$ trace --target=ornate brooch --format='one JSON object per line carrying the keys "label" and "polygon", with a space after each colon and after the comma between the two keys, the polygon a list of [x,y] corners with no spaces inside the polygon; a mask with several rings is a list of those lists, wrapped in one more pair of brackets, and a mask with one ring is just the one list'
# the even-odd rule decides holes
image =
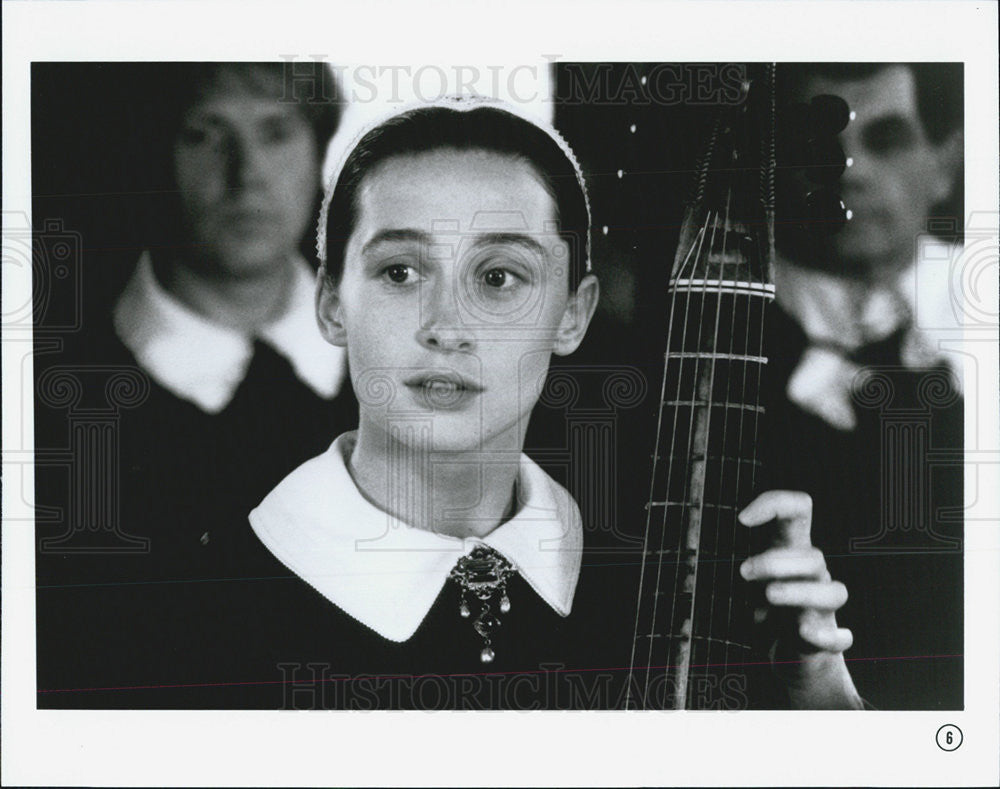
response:
{"label": "ornate brooch", "polygon": [[462,591],[459,613],[462,618],[469,618],[472,614],[469,602],[473,597],[479,600],[481,607],[472,627],[484,639],[484,647],[479,655],[482,663],[491,663],[496,655],[492,648],[492,635],[502,622],[492,613],[491,604],[496,604],[500,614],[509,612],[511,605],[506,590],[507,579],[516,572],[509,561],[498,552],[486,546],[477,546],[470,554],[459,559],[449,577],[460,585]]}

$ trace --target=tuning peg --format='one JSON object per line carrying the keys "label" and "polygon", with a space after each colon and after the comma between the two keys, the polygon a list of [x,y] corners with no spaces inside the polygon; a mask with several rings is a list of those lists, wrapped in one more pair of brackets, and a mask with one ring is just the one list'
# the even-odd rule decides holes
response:
{"label": "tuning peg", "polygon": [[848,213],[839,193],[839,181],[847,166],[846,154],[837,137],[850,121],[850,110],[846,101],[838,96],[826,94],[813,97],[808,103],[800,102],[788,105],[783,109],[778,150],[779,163],[788,175],[785,189],[790,189],[783,202],[789,215],[797,216],[801,227],[819,235],[830,235],[841,229],[847,220]]}
{"label": "tuning peg", "polygon": [[843,149],[836,137],[814,137],[810,142],[810,150],[807,177],[813,182],[825,184],[833,184],[842,176],[846,168],[846,157]]}
{"label": "tuning peg", "polygon": [[847,104],[841,97],[830,95],[821,95],[813,98],[809,104],[800,103],[792,104],[785,109],[782,124],[783,132],[780,153],[784,166],[803,170],[806,177],[815,183],[829,184],[839,178],[846,168],[846,156],[836,136],[848,123],[849,109]]}
{"label": "tuning peg", "polygon": [[805,203],[805,224],[811,232],[821,235],[832,235],[841,230],[848,218],[848,213],[843,201],[838,193],[830,187],[820,187],[806,194]]}
{"label": "tuning peg", "polygon": [[842,97],[830,94],[822,94],[811,98],[809,105],[811,112],[813,128],[819,134],[839,134],[848,125],[850,118],[850,112],[848,104]]}

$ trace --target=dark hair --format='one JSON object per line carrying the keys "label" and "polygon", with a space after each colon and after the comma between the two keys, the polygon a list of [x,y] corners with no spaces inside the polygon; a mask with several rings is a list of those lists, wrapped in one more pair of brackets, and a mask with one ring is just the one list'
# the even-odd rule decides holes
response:
{"label": "dark hair", "polygon": [[887,68],[899,65],[908,68],[914,77],[918,115],[928,139],[935,143],[940,143],[954,130],[962,127],[964,120],[963,97],[963,63],[893,63],[889,62],[869,63],[791,63],[779,64],[778,71],[779,101],[801,89],[806,80],[812,77],[823,77],[834,80],[855,81],[867,79]]}
{"label": "dark hair", "polygon": [[350,152],[337,178],[320,233],[325,242],[325,260],[327,275],[336,283],[342,272],[345,249],[357,219],[357,195],[364,178],[382,162],[399,155],[423,153],[442,149],[479,150],[517,157],[533,166],[555,202],[560,231],[570,246],[570,289],[574,290],[586,272],[588,252],[589,214],[585,190],[572,157],[549,133],[527,120],[497,107],[485,106],[467,110],[436,106],[411,110],[392,117],[364,135]]}
{"label": "dark hair", "polygon": [[[136,168],[146,173],[146,182],[135,189],[147,195],[145,216],[141,218],[145,243],[152,249],[173,247],[182,235],[173,170],[173,146],[186,112],[215,87],[227,80],[252,95],[295,106],[309,125],[321,159],[340,122],[343,104],[332,69],[324,62],[310,61],[299,63],[277,62],[214,62],[134,64],[132,83],[144,98],[137,120],[137,127],[129,134],[130,158]],[[313,240],[307,236],[300,245],[300,252],[315,265]],[[314,208],[317,213],[323,196],[317,189]]]}
{"label": "dark hair", "polygon": [[162,131],[171,140],[180,127],[184,113],[223,79],[231,78],[248,92],[286,104],[294,104],[310,126],[319,150],[323,151],[339,125],[343,103],[331,67],[323,62],[310,61],[303,63],[257,62],[213,62],[154,64],[158,122],[163,124]]}

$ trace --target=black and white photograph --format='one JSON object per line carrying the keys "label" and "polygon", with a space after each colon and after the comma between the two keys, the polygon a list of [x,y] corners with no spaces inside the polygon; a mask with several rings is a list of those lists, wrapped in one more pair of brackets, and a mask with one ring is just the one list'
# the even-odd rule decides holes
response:
{"label": "black and white photograph", "polygon": [[[611,45],[566,3],[504,16],[495,33],[531,30],[516,41],[488,35],[489,6],[459,19],[451,6],[259,6],[260,20],[232,19],[232,3],[148,4],[160,28],[139,20],[136,3],[24,3],[5,5],[5,30],[36,31],[33,42],[4,48],[4,360],[3,664],[4,782],[26,785],[571,784],[975,785],[997,779],[998,687],[997,168],[996,7],[935,3],[798,3],[785,39],[775,27],[789,3],[672,3],[583,4],[622,35]],[[122,26],[72,40],[67,31],[88,18]],[[965,47],[942,35],[965,24]],[[836,19],[845,38],[825,40]]]}

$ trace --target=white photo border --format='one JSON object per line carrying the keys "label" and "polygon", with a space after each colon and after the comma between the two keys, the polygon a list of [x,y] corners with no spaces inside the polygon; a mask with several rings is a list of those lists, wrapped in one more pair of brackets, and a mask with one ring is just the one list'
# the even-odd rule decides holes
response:
{"label": "white photo border", "polygon": [[[461,785],[466,784],[553,785],[997,785],[1000,708],[1000,530],[996,462],[980,467],[980,480],[966,480],[967,492],[978,492],[965,533],[965,710],[960,712],[532,713],[426,713],[74,711],[35,710],[34,541],[30,510],[17,492],[33,490],[32,468],[24,460],[32,445],[31,336],[3,336],[2,727],[3,785]],[[965,63],[965,213],[984,212],[996,228],[998,197],[997,5],[988,3],[916,1],[880,2],[510,2],[500,5],[448,3],[140,2],[12,2],[3,4],[3,208],[5,220],[19,212],[30,218],[30,66],[33,61],[184,60],[277,60],[288,54],[354,64],[524,64],[545,68],[549,61],[960,61]],[[995,333],[975,360],[982,389],[968,392],[967,429],[966,443],[1000,459]],[[30,272],[10,269],[4,256],[3,313],[30,293]],[[935,746],[935,733],[942,724],[958,724],[965,736],[962,748],[948,753]]]}

